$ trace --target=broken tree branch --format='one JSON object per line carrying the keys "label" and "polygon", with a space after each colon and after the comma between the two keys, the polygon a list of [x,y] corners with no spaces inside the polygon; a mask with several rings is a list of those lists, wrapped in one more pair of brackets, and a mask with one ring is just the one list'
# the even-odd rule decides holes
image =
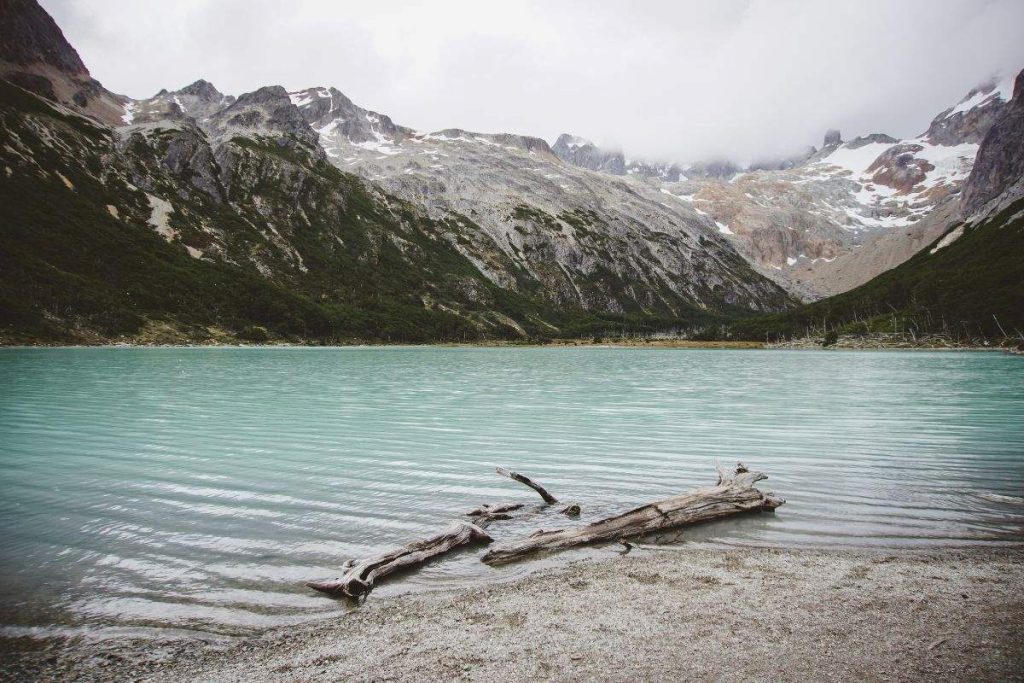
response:
{"label": "broken tree branch", "polygon": [[466,513],[467,516],[484,516],[509,512],[523,508],[525,504],[519,503],[503,503],[501,504],[483,504],[477,508],[471,510]]}
{"label": "broken tree branch", "polygon": [[496,472],[500,475],[508,477],[525,485],[535,490],[547,504],[556,504],[560,501],[553,496],[543,487],[524,475],[509,470],[502,467],[497,467]]}
{"label": "broken tree branch", "polygon": [[520,503],[505,503],[501,504],[483,504],[477,508],[467,512],[466,515],[475,518],[474,523],[481,528],[485,528],[493,521],[507,520],[512,519],[512,515],[508,514],[509,512],[521,509],[525,506]]}
{"label": "broken tree branch", "polygon": [[757,489],[754,484],[768,477],[763,473],[751,472],[740,462],[733,473],[727,471],[716,464],[719,474],[719,484],[638,507],[622,514],[579,527],[536,533],[527,538],[493,548],[481,558],[485,562],[492,564],[514,561],[536,552],[561,550],[569,547],[617,540],[626,537],[635,538],[652,532],[711,520],[747,511],[773,510],[784,503],[783,499]]}
{"label": "broken tree branch", "polygon": [[378,580],[402,568],[410,568],[424,563],[455,548],[479,542],[488,543],[493,540],[482,528],[468,522],[460,521],[451,523],[443,532],[426,539],[412,542],[396,549],[357,561],[349,560],[341,567],[347,571],[341,578],[331,581],[306,583],[309,588],[333,595],[357,598],[370,592]]}

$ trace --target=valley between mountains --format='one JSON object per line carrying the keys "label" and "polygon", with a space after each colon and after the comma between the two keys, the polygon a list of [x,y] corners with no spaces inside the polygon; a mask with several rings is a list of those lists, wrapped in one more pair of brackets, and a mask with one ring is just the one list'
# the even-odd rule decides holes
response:
{"label": "valley between mountains", "polygon": [[1014,340],[1022,331],[1022,128],[1021,79],[992,79],[965,94],[909,140],[867,130],[849,140],[830,130],[819,149],[741,167],[724,159],[689,163],[633,159],[568,133],[553,143],[524,134],[414,130],[357,104],[329,84],[291,92],[273,85],[232,97],[204,80],[139,101],[111,93],[95,80],[53,20],[33,0],[3,0],[0,27],[0,206],[0,339],[5,343],[185,343],[279,342],[316,343],[529,340],[624,334],[767,340],[822,334],[920,334],[967,340]]}

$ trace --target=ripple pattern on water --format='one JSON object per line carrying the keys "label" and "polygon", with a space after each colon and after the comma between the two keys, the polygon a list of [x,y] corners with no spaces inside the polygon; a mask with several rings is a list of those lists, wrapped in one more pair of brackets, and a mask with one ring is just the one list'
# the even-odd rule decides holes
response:
{"label": "ripple pattern on water", "polygon": [[[538,502],[532,491],[492,474],[499,463],[527,472],[564,499],[582,501],[585,521],[713,481],[713,459],[745,461],[771,475],[766,484],[789,500],[776,514],[728,520],[686,532],[687,539],[728,544],[881,545],[1017,543],[1024,537],[1024,360],[999,354],[568,349],[181,349],[0,349],[0,619],[9,628],[96,625],[118,628],[195,628],[225,632],[331,616],[344,607],[309,593],[301,582],[334,576],[343,560],[407,541],[483,502]],[[516,577],[544,562],[492,569],[464,552],[382,587],[381,592]],[[491,528],[500,539],[568,522],[539,508],[531,517]]]}

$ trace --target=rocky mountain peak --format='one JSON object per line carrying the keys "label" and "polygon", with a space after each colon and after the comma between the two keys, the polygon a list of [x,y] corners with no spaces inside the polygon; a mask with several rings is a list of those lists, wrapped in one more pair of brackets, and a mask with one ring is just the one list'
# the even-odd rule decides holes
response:
{"label": "rocky mountain peak", "polygon": [[1012,95],[1012,80],[993,78],[970,90],[956,105],[941,112],[931,123],[924,136],[930,143],[944,145],[956,145],[966,143],[980,143],[996,120],[1000,111]]}
{"label": "rocky mountain peak", "polygon": [[978,151],[972,171],[964,186],[962,196],[962,215],[970,218],[995,199],[999,198],[1001,203],[1006,203],[1024,195],[1024,69],[1017,75],[1009,101],[999,108],[998,114],[987,131]]}
{"label": "rocky mountain peak", "polygon": [[395,124],[389,116],[360,107],[336,88],[314,87],[288,93],[291,103],[297,107],[305,121],[322,136],[340,136],[352,143],[374,145],[389,144],[413,136],[414,130]]}
{"label": "rocky mountain peak", "polygon": [[573,165],[592,170],[605,172],[617,175],[624,175],[626,171],[626,164],[622,152],[603,150],[584,138],[566,133],[559,136],[554,145],[550,148],[553,153],[564,161]]}
{"label": "rocky mountain peak", "polygon": [[181,95],[190,95],[198,98],[204,101],[211,102],[223,100],[224,95],[219,91],[209,82],[203,79],[200,79],[176,92]]}
{"label": "rocky mountain peak", "polygon": [[240,95],[237,100],[214,114],[210,119],[213,129],[225,137],[229,137],[235,133],[293,137],[319,150],[317,134],[312,130],[300,111],[292,102],[288,92],[283,86],[265,86],[255,91]]}
{"label": "rocky mountain peak", "polygon": [[552,147],[553,150],[558,149],[563,149],[569,151],[588,146],[595,147],[594,143],[584,138],[567,133],[562,133],[557,139],[555,143]]}
{"label": "rocky mountain peak", "polygon": [[840,131],[835,129],[830,129],[824,134],[823,147],[834,147],[843,143]]}

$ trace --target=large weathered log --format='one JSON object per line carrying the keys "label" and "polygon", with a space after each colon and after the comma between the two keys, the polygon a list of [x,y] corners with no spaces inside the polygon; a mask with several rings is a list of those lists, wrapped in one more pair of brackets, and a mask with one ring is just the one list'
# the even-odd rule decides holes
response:
{"label": "large weathered log", "polygon": [[416,566],[458,547],[479,542],[488,543],[493,539],[479,526],[466,522],[453,522],[443,532],[426,539],[412,542],[400,548],[357,561],[350,560],[341,567],[346,570],[341,578],[331,581],[306,583],[308,587],[329,594],[356,598],[372,591],[376,581],[400,569]]}
{"label": "large weathered log", "polygon": [[535,490],[547,504],[555,504],[559,502],[558,499],[553,496],[543,487],[524,475],[509,470],[499,466],[496,471],[499,475],[506,476],[527,486]]}
{"label": "large weathered log", "polygon": [[719,483],[713,487],[708,487],[639,507],[619,515],[601,520],[584,526],[536,533],[524,539],[492,548],[482,559],[492,564],[514,561],[539,551],[553,551],[586,544],[591,544],[641,536],[653,532],[706,521],[747,511],[772,510],[785,502],[782,498],[760,491],[753,484],[768,477],[762,473],[749,471],[741,463],[734,472],[728,472],[719,466]]}

